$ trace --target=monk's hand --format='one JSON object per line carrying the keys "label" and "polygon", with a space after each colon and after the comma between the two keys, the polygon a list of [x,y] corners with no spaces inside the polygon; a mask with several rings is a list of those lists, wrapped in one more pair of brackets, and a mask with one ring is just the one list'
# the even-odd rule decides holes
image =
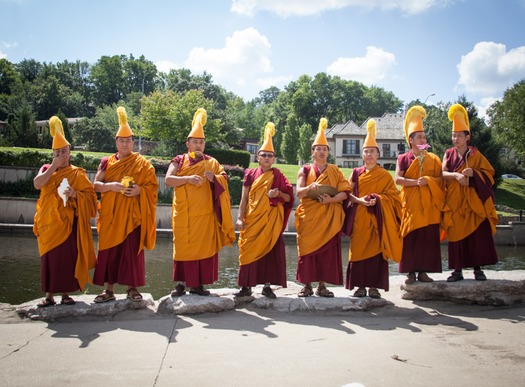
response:
{"label": "monk's hand", "polygon": [[104,187],[107,187],[109,191],[118,192],[122,192],[122,191],[127,188],[121,183],[119,182],[112,182],[108,183],[104,183]]}
{"label": "monk's hand", "polygon": [[267,196],[270,198],[275,198],[279,196],[280,194],[280,192],[278,188],[275,188],[268,191]]}
{"label": "monk's hand", "polygon": [[236,224],[236,226],[235,224],[237,230],[241,231],[245,229],[246,227],[242,219],[237,219]]}
{"label": "monk's hand", "polygon": [[200,186],[202,183],[203,179],[201,176],[197,175],[192,175],[187,177],[187,183],[193,185]]}
{"label": "monk's hand", "polygon": [[472,168],[466,168],[462,171],[462,175],[466,176],[471,177],[474,175],[473,170]]}
{"label": "monk's hand", "polygon": [[417,186],[424,186],[428,185],[428,184],[427,180],[423,177],[420,177],[417,181]]}
{"label": "monk's hand", "polygon": [[123,190],[125,196],[132,197],[139,196],[140,194],[141,189],[140,188],[138,185],[134,184],[132,187],[126,188]]}
{"label": "monk's hand", "polygon": [[213,182],[215,177],[214,173],[211,171],[207,171],[204,173],[204,177],[210,182]]}
{"label": "monk's hand", "polygon": [[319,184],[316,182],[311,183],[308,187],[308,190],[314,190],[318,188]]}
{"label": "monk's hand", "polygon": [[65,195],[69,198],[76,198],[77,196],[77,192],[70,187],[68,187],[64,192]]}
{"label": "monk's hand", "polygon": [[467,177],[464,175],[460,173],[456,173],[456,179],[459,183],[461,185],[466,186],[467,184]]}
{"label": "monk's hand", "polygon": [[333,200],[331,196],[327,194],[319,194],[318,197],[319,202],[320,202],[324,204],[328,204],[333,202]]}

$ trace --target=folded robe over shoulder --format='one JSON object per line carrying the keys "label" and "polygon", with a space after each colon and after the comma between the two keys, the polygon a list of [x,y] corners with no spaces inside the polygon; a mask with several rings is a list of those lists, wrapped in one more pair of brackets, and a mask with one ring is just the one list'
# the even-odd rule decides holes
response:
{"label": "folded robe over shoulder", "polygon": [[[65,242],[71,233],[75,216],[77,220],[77,232],[76,239],[78,254],[75,269],[75,276],[81,289],[90,281],[88,271],[95,266],[96,261],[90,221],[92,217],[96,217],[96,208],[97,198],[91,182],[89,180],[84,169],[72,166],[68,166],[54,172],[50,180],[41,190],[40,196],[36,204],[33,230],[38,242],[40,257]],[[69,199],[64,207],[64,202],[58,194],[57,188],[64,178],[68,178],[69,186],[78,193],[76,199]]]}
{"label": "folded robe over shoulder", "polygon": [[[208,258],[218,253],[223,246],[230,245],[235,241],[235,233],[232,219],[230,197],[228,186],[228,179],[222,166],[216,159],[206,155],[196,161],[185,154],[177,157],[172,161],[179,164],[176,176],[185,176],[198,175],[203,177],[203,183],[199,186],[188,184],[175,187],[172,208],[172,222],[174,249],[173,260],[178,261],[193,261]],[[210,183],[204,176],[205,171],[211,171],[215,176],[214,183]]]}
{"label": "folded robe over shoulder", "polygon": [[403,176],[410,179],[417,179],[423,176],[428,184],[425,186],[401,186],[400,195],[403,207],[402,211],[401,234],[403,238],[416,229],[422,228],[432,224],[442,224],[442,218],[448,219],[446,223],[450,222],[451,213],[445,201],[445,196],[444,185],[442,177],[442,165],[440,159],[435,154],[427,152],[424,157],[422,166],[418,157],[414,157],[412,150],[400,156],[407,159],[407,164],[412,160]]}
{"label": "folded robe over shoulder", "polygon": [[465,186],[461,185],[456,179],[446,180],[446,200],[448,205],[452,211],[452,223],[445,228],[446,233],[450,242],[456,242],[462,240],[476,230],[482,222],[488,219],[493,234],[495,234],[498,222],[498,218],[495,207],[493,187],[494,181],[494,170],[490,163],[479,151],[472,147],[469,147],[469,151],[464,159],[457,152],[455,148],[451,148],[446,151],[446,161],[445,170],[452,172],[460,172],[466,168],[472,168],[474,171],[474,176],[469,179],[469,185]]}
{"label": "folded robe over shoulder", "polygon": [[[259,167],[255,170],[247,170],[246,173],[254,173],[259,175],[253,182],[250,188],[248,202],[244,222],[246,226],[245,230],[241,231],[238,243],[239,247],[239,262],[241,266],[252,263],[263,257],[272,250],[282,234],[286,226],[291,209],[293,205],[293,188],[280,171],[274,168],[264,173]],[[287,204],[283,199],[277,198],[270,199],[267,194],[269,190],[277,187],[280,191],[290,195],[291,200]]]}
{"label": "folded robe over shoulder", "polygon": [[[317,250],[323,246],[342,230],[345,215],[342,204],[338,203],[322,204],[316,199],[312,199],[308,197],[303,197],[300,204],[296,210],[295,217],[295,224],[297,232],[298,248],[298,252],[299,256],[305,256]],[[350,192],[350,186],[348,182],[341,171],[336,165],[328,164],[325,170],[318,177],[313,164],[306,177],[306,185],[316,182],[322,185],[329,185],[337,188],[337,192]]]}
{"label": "folded robe over shoulder", "polygon": [[389,172],[379,166],[367,171],[364,167],[354,169],[351,179],[354,183],[354,195],[360,197],[370,195],[377,199],[375,206],[367,207],[360,205],[353,204],[346,219],[353,224],[344,226],[350,237],[350,250],[349,259],[352,263],[374,257],[381,252],[384,260],[391,259],[395,262],[400,262],[402,254],[402,239],[400,234],[401,204],[398,190]]}
{"label": "folded robe over shoulder", "polygon": [[97,226],[99,237],[99,250],[105,250],[121,244],[131,232],[140,226],[141,232],[138,253],[145,248],[151,250],[155,247],[156,239],[156,207],[158,195],[158,183],[154,168],[149,161],[139,154],[134,152],[123,159],[118,160],[115,154],[109,157],[105,175],[105,182],[121,182],[122,178],[126,176],[132,177],[137,185],[141,188],[140,195],[135,197],[128,197],[118,192],[106,192],[101,194],[101,200],[99,204],[99,214]]}

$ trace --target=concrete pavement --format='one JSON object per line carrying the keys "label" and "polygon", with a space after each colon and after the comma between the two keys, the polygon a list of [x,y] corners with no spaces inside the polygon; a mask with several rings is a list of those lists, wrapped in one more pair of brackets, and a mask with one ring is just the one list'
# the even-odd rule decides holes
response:
{"label": "concrete pavement", "polygon": [[[223,312],[194,315],[159,315],[150,309],[126,310],[112,317],[80,318],[63,322],[49,323],[19,319],[10,307],[4,305],[0,314],[0,366],[3,386],[93,386],[99,385],[132,386],[410,386],[523,385],[525,357],[525,305],[506,307],[467,305],[442,301],[414,301],[402,299],[400,285],[405,277],[395,275],[391,280],[391,291],[382,294],[389,304],[366,311],[328,312],[321,310],[291,313],[243,307]],[[342,288],[332,288],[338,297],[349,297],[349,291]],[[448,274],[444,273],[432,277],[442,280]],[[496,272],[487,272],[487,277],[496,276]]]}

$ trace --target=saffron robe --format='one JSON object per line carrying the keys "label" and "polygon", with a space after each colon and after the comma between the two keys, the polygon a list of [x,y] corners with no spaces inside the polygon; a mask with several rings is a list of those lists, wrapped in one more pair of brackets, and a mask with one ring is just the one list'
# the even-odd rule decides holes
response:
{"label": "saffron robe", "polygon": [[[283,236],[293,204],[294,195],[293,188],[284,175],[278,169],[273,168],[264,173],[260,167],[245,170],[244,186],[250,187],[249,195],[244,219],[245,229],[240,231],[238,242],[239,250],[239,286],[254,286],[259,283],[269,283],[286,287],[286,260]],[[290,196],[290,202],[285,202],[283,198],[271,198],[267,196],[268,191],[276,188]]]}
{"label": "saffron robe", "polygon": [[[342,203],[321,204],[318,200],[306,197],[301,198],[300,203],[295,213],[295,224],[297,232],[298,254],[297,280],[303,283],[309,283],[315,281],[326,281],[337,285],[342,284],[341,230],[343,226],[345,215]],[[306,178],[306,186],[314,182],[323,185],[329,185],[335,187],[338,192],[350,193],[350,186],[340,169],[335,165],[329,163],[324,171],[320,172],[315,164],[303,167]]]}
{"label": "saffron robe", "polygon": [[[172,162],[178,164],[177,176],[185,176],[198,175],[203,177],[203,182],[200,186],[185,184],[174,188],[172,207],[173,259],[177,262],[186,262],[207,259],[217,254],[223,246],[231,245],[235,240],[235,233],[231,213],[231,206],[228,185],[228,178],[219,162],[215,159],[207,155],[198,159],[192,159],[185,153],[174,158]],[[207,171],[211,171],[215,176],[212,184],[203,175]]]}
{"label": "saffron robe", "polygon": [[[95,266],[95,255],[90,220],[96,216],[96,207],[97,199],[92,184],[89,180],[84,169],[69,165],[54,172],[49,181],[41,190],[39,198],[36,204],[33,231],[37,238],[40,257],[47,256],[48,260],[54,260],[53,250],[58,255],[62,255],[63,250],[57,248],[69,240],[76,245],[77,255],[73,258],[75,262],[74,276],[78,282],[79,288],[84,289],[85,284],[90,281],[88,271]],[[76,198],[68,198],[66,206],[56,190],[64,178],[68,178],[69,186],[78,193]],[[55,273],[47,273],[52,276],[59,276],[63,274],[59,271]],[[76,235],[71,239],[71,234],[74,229]],[[43,170],[47,169],[50,165],[44,165]],[[76,228],[73,227],[76,221]],[[71,251],[68,246],[67,250]]]}
{"label": "saffron robe", "polygon": [[473,177],[468,178],[468,185],[464,186],[454,179],[446,180],[446,201],[452,212],[452,222],[445,229],[442,238],[448,237],[449,243],[448,247],[449,253],[449,268],[457,270],[466,267],[471,267],[494,264],[498,261],[493,238],[498,220],[495,205],[493,186],[494,182],[494,169],[486,158],[475,148],[469,147],[465,155],[460,155],[455,148],[446,149],[444,170],[451,172],[460,172],[466,168],[471,168],[475,171]]}
{"label": "saffron robe", "polygon": [[354,170],[351,178],[354,183],[353,194],[358,197],[368,196],[377,198],[376,205],[369,207],[352,203],[349,208],[347,220],[348,224],[345,229],[350,238],[350,244],[349,261],[354,262],[365,260],[382,253],[384,260],[392,259],[395,263],[401,261],[402,241],[400,232],[401,204],[399,192],[390,173],[378,165],[369,171],[363,166]]}
{"label": "saffron robe", "polygon": [[156,239],[156,207],[158,195],[158,183],[154,168],[151,163],[138,153],[133,153],[123,159],[119,159],[116,154],[102,160],[99,169],[105,171],[104,182],[121,182],[125,176],[132,177],[136,184],[141,188],[140,195],[133,197],[128,197],[118,192],[109,192],[101,193],[97,226],[99,237],[99,247],[97,263],[94,275],[94,283],[102,286],[105,282],[112,283],[118,283],[130,286],[145,286],[145,278],[144,248],[151,250],[155,247]]}
{"label": "saffron robe", "polygon": [[434,153],[426,152],[417,157],[410,151],[398,157],[398,170],[403,171],[405,178],[416,179],[423,176],[427,183],[427,186],[401,186],[400,196],[402,204],[401,235],[403,239],[403,250],[402,259],[399,265],[399,272],[442,272],[440,244],[440,225],[443,217],[450,219],[451,213],[445,202],[445,196],[441,160]]}

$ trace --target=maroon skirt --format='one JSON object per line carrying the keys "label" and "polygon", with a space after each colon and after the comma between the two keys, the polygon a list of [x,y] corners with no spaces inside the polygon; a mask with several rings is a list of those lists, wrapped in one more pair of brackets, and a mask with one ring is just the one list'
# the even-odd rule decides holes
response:
{"label": "maroon skirt", "polygon": [[99,251],[93,279],[93,284],[104,286],[105,283],[113,284],[117,283],[123,285],[135,287],[140,287],[146,285],[144,249],[137,255],[140,239],[141,228],[140,226],[130,233],[122,243],[109,249]]}
{"label": "maroon skirt", "polygon": [[320,281],[324,281],[336,285],[343,285],[342,268],[341,233],[337,233],[335,236],[319,249],[308,255],[298,257],[298,262],[296,278],[299,282],[305,284]]}
{"label": "maroon skirt", "polygon": [[75,270],[78,253],[76,239],[76,220],[73,224],[72,231],[66,241],[48,252],[41,257],[41,289],[43,292],[56,293],[68,293],[78,291],[80,288],[78,281],[75,277]]}
{"label": "maroon skirt", "polygon": [[382,253],[380,253],[375,256],[361,261],[353,262],[349,262],[347,269],[346,282],[345,288],[352,290],[355,287],[370,287],[383,289],[388,292],[389,288],[389,275],[388,262],[383,259]]}
{"label": "maroon skirt", "polygon": [[489,220],[487,218],[475,231],[461,241],[453,242],[449,242],[448,247],[449,265],[449,269],[460,270],[464,268],[496,264],[498,260]]}
{"label": "maroon skirt", "polygon": [[417,229],[409,233],[403,240],[402,260],[399,264],[399,273],[422,272],[428,272],[441,273],[442,269],[440,235],[440,231],[439,224],[433,224],[428,226]]}
{"label": "maroon skirt", "polygon": [[286,270],[286,257],[284,240],[282,235],[281,235],[271,251],[263,257],[252,263],[245,265],[241,265],[239,269],[238,282],[238,286],[248,287],[252,287],[258,284],[264,284],[269,283],[273,285],[278,285],[283,287],[287,287]]}
{"label": "maroon skirt", "polygon": [[197,287],[201,285],[212,284],[218,279],[218,253],[210,257],[201,260],[187,261],[173,261],[173,270],[172,279],[175,281],[185,282],[187,287]]}

